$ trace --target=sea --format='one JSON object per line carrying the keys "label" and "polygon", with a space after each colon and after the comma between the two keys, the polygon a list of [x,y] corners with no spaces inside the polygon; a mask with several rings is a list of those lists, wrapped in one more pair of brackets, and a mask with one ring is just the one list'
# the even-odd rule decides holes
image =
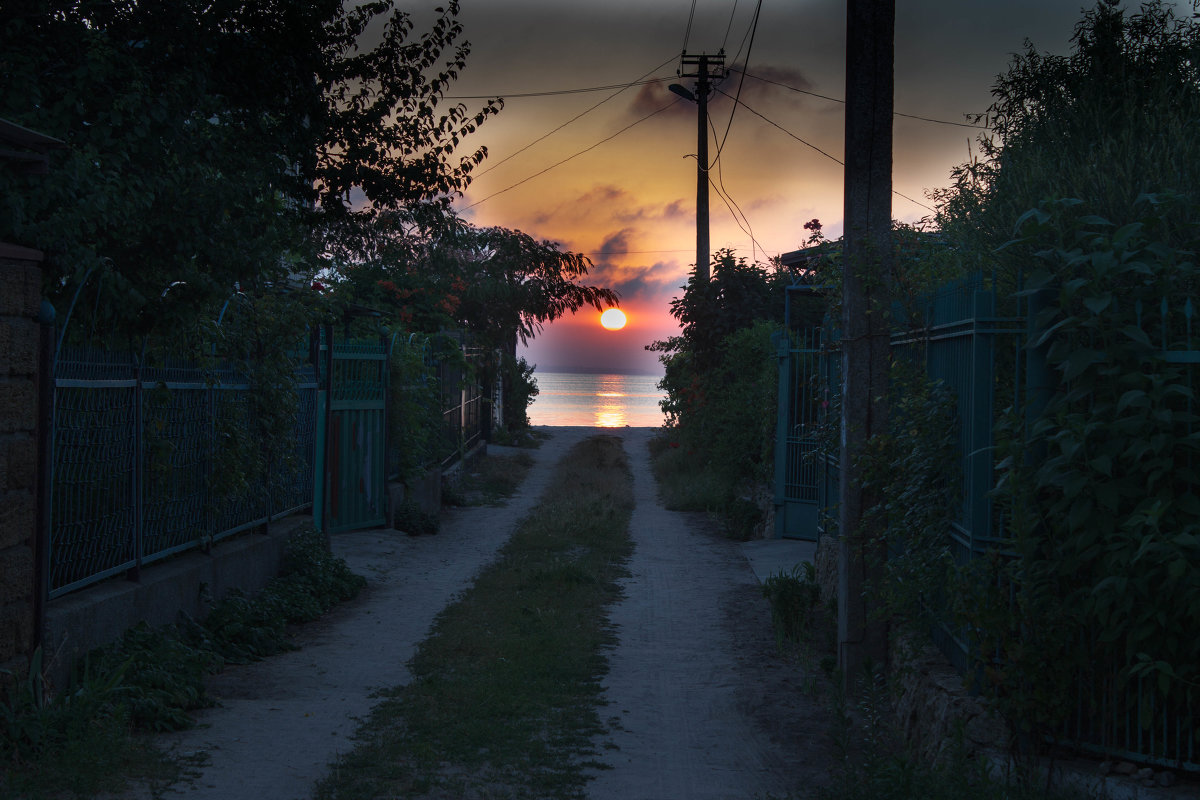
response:
{"label": "sea", "polygon": [[598,374],[544,371],[537,370],[534,374],[539,390],[527,412],[532,425],[604,427],[661,427],[665,419],[659,403],[665,394],[656,387],[659,377],[652,375]]}

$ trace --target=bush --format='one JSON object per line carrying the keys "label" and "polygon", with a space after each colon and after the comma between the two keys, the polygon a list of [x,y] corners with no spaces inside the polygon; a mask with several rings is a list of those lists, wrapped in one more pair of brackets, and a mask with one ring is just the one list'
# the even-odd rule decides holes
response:
{"label": "bush", "polygon": [[804,639],[811,626],[814,610],[820,601],[820,588],[817,582],[815,566],[810,562],[801,562],[788,573],[782,572],[767,578],[762,584],[762,593],[770,602],[773,622],[777,637],[782,641],[800,642]]}

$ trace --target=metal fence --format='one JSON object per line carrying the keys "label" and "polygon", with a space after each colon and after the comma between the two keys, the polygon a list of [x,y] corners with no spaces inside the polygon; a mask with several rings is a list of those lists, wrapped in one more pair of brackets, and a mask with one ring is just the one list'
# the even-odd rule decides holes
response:
{"label": "metal fence", "polygon": [[439,361],[437,366],[439,394],[442,399],[442,418],[443,454],[441,463],[443,467],[451,465],[480,440],[483,432],[482,428],[484,399],[481,385],[471,374],[470,364],[479,360],[479,353],[464,347],[465,360],[460,364],[447,359]]}
{"label": "metal fence", "polygon": [[64,347],[54,365],[54,380],[50,519],[46,569],[49,597],[55,597],[190,548],[199,547],[309,506],[312,498],[316,382],[310,366],[298,372],[294,459],[270,459],[268,478],[257,487],[232,493],[215,491],[222,447],[232,443],[222,436],[250,435],[243,424],[250,413],[248,379],[227,365],[209,370],[182,358],[166,357],[153,366],[135,353]]}
{"label": "metal fence", "polygon": [[[960,500],[953,512],[949,537],[954,560],[959,566],[990,553],[1006,552],[1006,511],[993,496],[996,457],[993,436],[1001,409],[1026,407],[1046,379],[1038,354],[1025,347],[1028,311],[1016,293],[1001,291],[984,275],[977,274],[944,286],[906,310],[897,309],[896,318],[907,321],[891,339],[895,357],[908,359],[930,380],[940,382],[953,397],[954,415],[945,421],[956,431],[956,470],[961,487]],[[1194,703],[1167,706],[1150,680],[1120,680],[1125,663],[1096,663],[1077,679],[1074,709],[1060,736],[1060,741],[1082,750],[1200,772],[1197,734],[1200,716]],[[1200,354],[1200,331],[1194,330],[1195,306],[1189,298],[1165,299],[1155,308],[1136,307],[1139,324],[1166,362],[1187,365],[1187,384],[1194,397]],[[791,357],[814,358],[818,379],[797,377],[789,387],[781,387],[780,418],[807,418],[794,410],[827,394],[836,406],[840,385],[836,343],[817,348],[800,340]],[[816,478],[818,515],[836,514],[837,470],[828,468],[836,454],[817,448],[804,469],[792,469],[790,458],[779,459],[789,475]],[[938,647],[962,673],[973,669],[968,632],[938,623],[931,632]],[[779,435],[776,447],[791,453],[791,436]],[[1012,304],[1008,314],[997,314],[998,296]],[[937,619],[937,608],[946,598],[927,598]],[[805,395],[801,400],[783,399],[785,393]],[[824,535],[829,528],[821,524],[816,535]],[[1188,399],[1189,419],[1195,403]]]}

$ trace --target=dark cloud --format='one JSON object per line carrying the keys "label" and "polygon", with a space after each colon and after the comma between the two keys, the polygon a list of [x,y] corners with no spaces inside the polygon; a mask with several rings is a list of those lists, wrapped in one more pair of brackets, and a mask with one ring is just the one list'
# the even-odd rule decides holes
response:
{"label": "dark cloud", "polygon": [[663,206],[645,204],[628,191],[615,185],[600,184],[550,209],[542,210],[530,218],[535,229],[551,224],[572,224],[585,223],[593,227],[606,225],[614,221],[624,226],[629,226],[642,222],[679,221],[689,220],[694,214],[694,205],[682,199],[677,199]]}
{"label": "dark cloud", "polygon": [[[813,82],[797,68],[767,64],[747,66],[736,64],[726,77],[716,83],[716,90],[711,94],[708,106],[712,112],[728,111],[741,84],[741,101],[755,108],[775,106],[785,102],[794,106],[814,101],[828,104],[802,92],[816,92]],[[670,82],[644,84],[630,102],[628,114],[631,118],[639,118],[656,111],[678,97],[667,89]],[[696,112],[694,103],[683,101],[670,106],[658,116],[665,118],[694,121]],[[676,81],[690,90],[695,90],[695,79],[681,79]],[[742,69],[748,73],[743,81]]]}
{"label": "dark cloud", "polygon": [[[665,110],[658,114],[659,118],[686,120],[695,120],[696,113],[694,104],[686,101],[668,90],[668,82],[646,84],[641,87],[630,103],[629,114],[632,118],[641,118],[668,106]],[[680,101],[671,104],[675,100]]]}
{"label": "dark cloud", "polygon": [[661,301],[681,292],[679,288],[687,279],[682,275],[683,269],[677,261],[665,262],[659,261],[650,266],[634,268],[626,272],[632,272],[632,276],[618,282],[613,286],[624,300]]}
{"label": "dark cloud", "polygon": [[597,263],[607,266],[611,264],[614,256],[623,254],[632,249],[631,239],[635,232],[630,228],[626,228],[605,237],[601,244],[596,257]]}

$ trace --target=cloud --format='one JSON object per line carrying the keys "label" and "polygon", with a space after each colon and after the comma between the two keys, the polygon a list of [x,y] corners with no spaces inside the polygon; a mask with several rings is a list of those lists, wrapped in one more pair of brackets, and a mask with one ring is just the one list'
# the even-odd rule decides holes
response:
{"label": "cloud", "polygon": [[624,300],[659,301],[679,293],[679,288],[686,280],[685,268],[677,261],[658,261],[649,266],[635,267],[625,272],[631,276],[613,285]]}
{"label": "cloud", "polygon": [[776,66],[767,64],[746,66],[742,64],[736,64],[721,88],[728,94],[736,95],[743,69],[748,73],[742,85],[742,99],[749,103],[754,100],[773,99],[785,96],[797,105],[810,97],[792,90],[796,89],[805,92],[815,92],[814,85],[800,70],[785,66]]}
{"label": "cloud", "polygon": [[680,198],[663,205],[647,204],[625,189],[611,184],[598,184],[552,208],[540,210],[531,217],[532,226],[539,227],[550,225],[569,228],[584,225],[591,229],[607,226],[614,222],[622,226],[630,226],[640,222],[687,221],[694,217],[694,204]]}
{"label": "cloud", "polygon": [[658,114],[659,118],[682,120],[695,120],[696,113],[694,104],[689,102],[669,91],[667,83],[647,83],[640,88],[629,105],[629,116],[636,119],[646,116],[668,106],[665,110]]}
{"label": "cloud", "polygon": [[[727,112],[741,83],[740,100],[758,111],[785,102],[794,107],[815,99],[800,92],[815,92],[813,83],[799,70],[791,67],[766,64],[745,67],[741,64],[734,64],[725,78],[715,82],[715,90],[710,96],[708,105],[710,112]],[[628,117],[636,119],[656,111],[678,96],[669,91],[667,83],[650,83],[642,86],[629,104]],[[694,121],[696,114],[694,103],[683,101],[670,106],[658,116],[665,118]],[[695,79],[679,79],[680,83],[690,90],[695,89]],[[741,71],[744,67],[748,73],[743,81]],[[828,105],[828,101],[816,101]]]}

